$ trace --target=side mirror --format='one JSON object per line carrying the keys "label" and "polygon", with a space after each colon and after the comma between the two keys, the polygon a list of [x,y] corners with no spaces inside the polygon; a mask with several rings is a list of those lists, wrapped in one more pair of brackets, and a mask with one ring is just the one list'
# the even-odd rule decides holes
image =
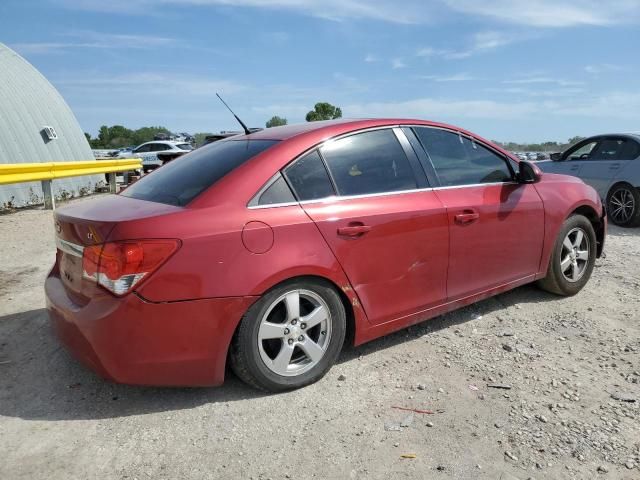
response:
{"label": "side mirror", "polygon": [[518,182],[524,184],[529,184],[536,183],[540,181],[541,171],[538,167],[531,163],[527,161],[519,161],[519,170],[517,176]]}
{"label": "side mirror", "polygon": [[561,161],[562,159],[562,153],[560,152],[556,152],[558,153],[553,153],[550,155],[550,159],[553,161]]}

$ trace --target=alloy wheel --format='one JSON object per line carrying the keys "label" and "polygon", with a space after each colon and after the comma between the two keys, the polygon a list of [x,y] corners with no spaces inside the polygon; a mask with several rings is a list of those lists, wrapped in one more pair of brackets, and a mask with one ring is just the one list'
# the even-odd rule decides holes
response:
{"label": "alloy wheel", "polygon": [[309,290],[293,290],[278,297],[269,307],[260,322],[257,339],[260,356],[266,367],[273,372],[282,376],[295,376],[300,375],[308,371],[318,364],[325,355],[331,339],[331,315],[328,305],[317,293]]}
{"label": "alloy wheel", "polygon": [[627,188],[621,187],[614,192],[610,198],[609,203],[609,212],[615,224],[624,224],[629,221],[632,217],[636,208],[634,196]]}
{"label": "alloy wheel", "polygon": [[563,275],[566,280],[573,283],[579,281],[585,273],[589,264],[590,252],[590,244],[589,239],[585,231],[581,228],[577,227],[569,231],[564,240],[562,245],[561,260],[561,270]]}

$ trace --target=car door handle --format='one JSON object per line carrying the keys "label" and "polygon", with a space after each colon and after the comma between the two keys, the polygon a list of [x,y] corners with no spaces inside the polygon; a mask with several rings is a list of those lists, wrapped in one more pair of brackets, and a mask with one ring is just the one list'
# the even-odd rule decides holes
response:
{"label": "car door handle", "polygon": [[570,171],[575,171],[579,170],[580,166],[578,165],[574,165],[570,167]]}
{"label": "car door handle", "polygon": [[618,163],[614,163],[616,164],[611,164],[609,168],[611,169],[609,170],[615,170],[620,168],[620,164]]}
{"label": "car door handle", "polygon": [[456,214],[454,218],[456,223],[460,225],[468,225],[477,221],[480,217],[479,213],[475,211],[471,210],[466,210],[462,212],[464,213]]}
{"label": "car door handle", "polygon": [[338,228],[337,231],[338,235],[342,236],[353,237],[358,237],[363,235],[371,231],[371,227],[367,225],[359,224],[354,224],[347,226]]}

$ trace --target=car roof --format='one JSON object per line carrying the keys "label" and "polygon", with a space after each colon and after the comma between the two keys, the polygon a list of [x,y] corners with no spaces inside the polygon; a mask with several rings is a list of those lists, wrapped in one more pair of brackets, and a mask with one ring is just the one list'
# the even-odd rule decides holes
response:
{"label": "car roof", "polygon": [[320,133],[328,137],[363,129],[388,126],[407,125],[420,125],[444,128],[469,135],[489,143],[492,143],[466,130],[450,125],[437,122],[422,120],[402,118],[385,118],[373,119],[342,119],[302,123],[269,128],[254,132],[249,135],[241,135],[235,136],[228,140],[286,140],[298,136],[311,133],[317,134]]}
{"label": "car roof", "polygon": [[140,146],[148,144],[159,144],[157,143],[164,144],[175,145],[184,144],[188,144],[190,143],[185,141],[157,140],[152,140],[154,141],[143,142],[145,143],[138,145]]}
{"label": "car roof", "polygon": [[580,143],[587,141],[594,140],[598,140],[603,138],[612,137],[618,137],[630,139],[637,141],[640,141],[640,133],[636,133],[632,132],[633,133],[616,133],[600,134],[588,137],[581,141]]}

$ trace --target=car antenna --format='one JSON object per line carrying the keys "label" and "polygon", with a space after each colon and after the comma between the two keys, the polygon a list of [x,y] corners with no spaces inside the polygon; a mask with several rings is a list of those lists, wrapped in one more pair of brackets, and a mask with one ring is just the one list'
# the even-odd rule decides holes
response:
{"label": "car antenna", "polygon": [[243,128],[246,135],[250,135],[252,133],[249,129],[243,122],[232,110],[217,92],[216,95],[225,106],[232,114],[238,122],[242,127]]}

